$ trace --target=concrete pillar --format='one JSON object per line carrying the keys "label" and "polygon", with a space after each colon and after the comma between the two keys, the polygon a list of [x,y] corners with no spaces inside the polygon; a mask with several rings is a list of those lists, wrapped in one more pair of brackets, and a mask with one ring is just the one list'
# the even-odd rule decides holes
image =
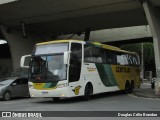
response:
{"label": "concrete pillar", "polygon": [[148,21],[151,31],[151,32],[153,36],[154,49],[155,53],[155,55],[156,69],[157,75],[155,90],[155,93],[158,95],[160,95],[160,18],[159,11],[148,1],[143,1],[143,7]]}
{"label": "concrete pillar", "polygon": [[31,54],[32,50],[33,50],[34,46],[37,42],[42,42],[43,40],[39,37],[35,35],[28,35],[25,37],[24,38],[21,32],[13,31],[8,32],[7,29],[7,27],[0,25],[1,30],[3,35],[4,35],[6,41],[8,42],[10,49],[12,60],[13,70],[14,74],[18,70],[20,69],[20,60],[21,56],[29,54]]}

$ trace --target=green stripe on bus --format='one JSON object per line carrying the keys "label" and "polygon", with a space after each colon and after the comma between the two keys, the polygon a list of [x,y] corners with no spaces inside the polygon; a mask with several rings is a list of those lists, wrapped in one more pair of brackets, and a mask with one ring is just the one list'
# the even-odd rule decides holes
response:
{"label": "green stripe on bus", "polygon": [[117,84],[117,83],[113,74],[112,69],[110,65],[96,64],[97,69],[100,76],[101,80],[104,85],[108,87],[111,86],[116,86]]}
{"label": "green stripe on bus", "polygon": [[51,88],[56,86],[58,82],[54,82],[50,83],[46,83],[43,88]]}
{"label": "green stripe on bus", "polygon": [[49,88],[51,84],[52,83],[45,83],[44,87],[42,88]]}
{"label": "green stripe on bus", "polygon": [[113,86],[117,86],[118,85],[114,76],[114,74],[113,74],[111,65],[104,65],[105,71],[105,72],[107,75],[109,79],[110,84]]}
{"label": "green stripe on bus", "polygon": [[55,87],[58,83],[58,81],[54,82],[52,82],[51,86],[50,84],[50,88],[53,87]]}
{"label": "green stripe on bus", "polygon": [[96,64],[97,69],[100,76],[101,80],[104,85],[108,87],[112,85],[110,83],[108,77],[105,71],[105,69],[103,65],[104,64]]}

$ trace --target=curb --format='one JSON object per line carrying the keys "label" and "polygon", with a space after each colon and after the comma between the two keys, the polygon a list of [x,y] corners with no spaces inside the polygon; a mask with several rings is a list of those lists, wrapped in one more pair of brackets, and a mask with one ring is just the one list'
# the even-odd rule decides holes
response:
{"label": "curb", "polygon": [[153,96],[147,95],[137,94],[137,92],[134,92],[134,96],[135,95],[139,97],[149,98],[160,99],[160,96]]}

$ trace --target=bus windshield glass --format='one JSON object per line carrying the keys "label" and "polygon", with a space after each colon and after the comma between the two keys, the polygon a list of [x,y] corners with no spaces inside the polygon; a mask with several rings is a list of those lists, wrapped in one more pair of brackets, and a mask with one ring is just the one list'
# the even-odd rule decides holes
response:
{"label": "bus windshield glass", "polygon": [[67,65],[63,64],[63,54],[60,54],[56,55],[52,55],[40,56],[36,56],[32,58],[30,66],[31,70],[30,68],[30,74],[31,80],[35,80],[36,82],[40,81],[38,82],[52,82],[56,81],[65,80],[66,78],[67,73],[66,70],[66,66]]}
{"label": "bus windshield glass", "polygon": [[65,53],[63,52],[68,51],[68,43],[59,43],[55,44],[48,44],[40,45],[36,46],[35,53],[35,55],[50,54],[61,53]]}
{"label": "bus windshield glass", "polygon": [[[65,80],[67,79],[67,70],[66,66],[63,62],[64,57],[64,53],[63,52],[68,50],[68,44],[55,44],[57,45],[52,44],[52,47],[47,45],[43,45],[39,48],[36,48],[36,49],[35,53],[39,55],[37,55],[33,56],[30,63],[30,69],[29,73],[30,79],[31,81],[40,82],[52,82],[56,81]],[[60,46],[60,48],[57,48],[57,46]],[[42,49],[43,47],[44,51]],[[46,48],[49,47],[48,49]],[[54,50],[55,47],[55,52]],[[52,50],[52,54],[51,52]]]}

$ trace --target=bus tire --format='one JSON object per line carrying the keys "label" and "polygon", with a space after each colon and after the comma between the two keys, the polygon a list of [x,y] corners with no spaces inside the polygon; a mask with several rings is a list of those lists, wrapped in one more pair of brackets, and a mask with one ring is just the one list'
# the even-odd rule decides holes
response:
{"label": "bus tire", "polygon": [[87,83],[86,87],[85,85],[84,98],[85,102],[86,101],[90,100],[90,97],[93,93],[93,87],[91,83]]}
{"label": "bus tire", "polygon": [[127,95],[130,91],[130,84],[128,80],[127,79],[125,86],[125,90],[124,91]]}
{"label": "bus tire", "polygon": [[133,92],[134,88],[134,81],[132,79],[130,87],[130,92]]}
{"label": "bus tire", "polygon": [[54,102],[59,102],[60,100],[60,98],[59,97],[55,97],[53,98],[52,98]]}

